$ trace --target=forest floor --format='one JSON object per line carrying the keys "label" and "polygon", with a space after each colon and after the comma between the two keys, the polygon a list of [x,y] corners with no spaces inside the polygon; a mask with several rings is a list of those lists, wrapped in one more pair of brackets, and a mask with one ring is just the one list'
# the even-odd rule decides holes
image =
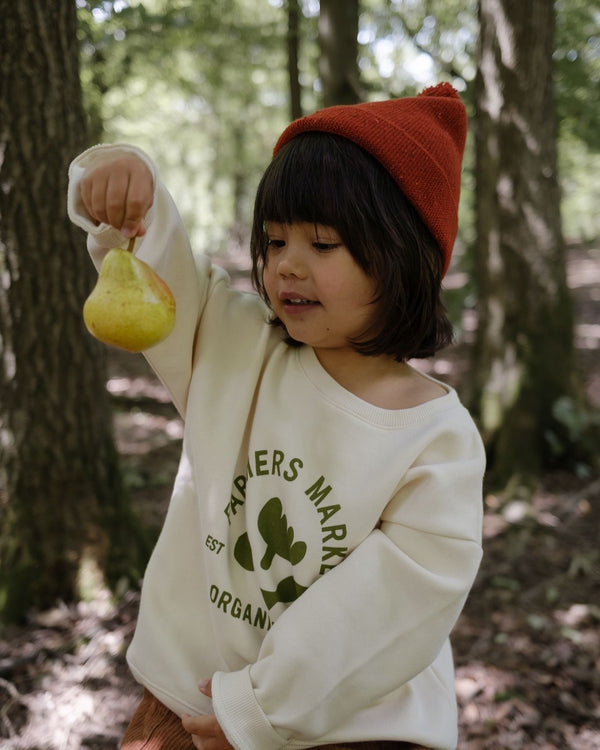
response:
{"label": "forest floor", "polygon": [[[459,750],[600,750],[600,477],[581,472],[544,475],[531,498],[518,485],[501,497],[488,494],[485,499],[484,558],[474,588],[453,633],[460,726]],[[126,668],[124,654],[135,625],[139,594],[125,582],[117,597],[102,596],[77,606],[58,605],[49,611],[32,614],[26,626],[0,630],[0,747],[6,750],[114,750],[141,693]],[[137,511],[151,533],[156,534],[163,519],[181,445],[182,425],[166,394],[141,357],[111,353],[108,385],[115,404],[115,428],[125,474]],[[577,247],[570,250],[569,279],[576,305],[576,339],[587,390],[592,402],[600,406],[600,249]],[[465,339],[437,361],[432,371],[458,387],[465,368],[470,324],[465,312]],[[247,284],[247,272],[234,256],[225,260],[239,286]],[[459,285],[461,278],[449,276],[449,283]]]}

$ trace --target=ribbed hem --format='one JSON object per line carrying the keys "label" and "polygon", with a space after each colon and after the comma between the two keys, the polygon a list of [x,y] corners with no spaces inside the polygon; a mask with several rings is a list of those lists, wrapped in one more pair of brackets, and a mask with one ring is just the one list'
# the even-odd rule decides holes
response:
{"label": "ribbed hem", "polygon": [[250,676],[250,666],[242,670],[230,673],[216,672],[212,680],[213,707],[217,718],[230,743],[238,750],[278,750],[286,746],[286,741],[275,732],[255,698]]}

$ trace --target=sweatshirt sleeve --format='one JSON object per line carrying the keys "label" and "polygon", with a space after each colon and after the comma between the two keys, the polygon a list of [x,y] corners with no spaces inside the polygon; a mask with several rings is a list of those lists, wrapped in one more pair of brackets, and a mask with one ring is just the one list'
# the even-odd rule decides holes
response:
{"label": "sweatshirt sleeve", "polygon": [[98,270],[107,251],[114,247],[127,247],[128,240],[118,230],[105,224],[96,225],[89,216],[81,200],[79,187],[86,170],[126,154],[138,156],[149,167],[154,181],[154,201],[145,218],[146,234],[137,240],[134,252],[154,269],[169,286],[176,300],[176,322],[172,333],[162,342],[143,353],[170,392],[174,403],[181,415],[185,414],[197,326],[211,286],[219,275],[218,269],[213,280],[213,269],[205,256],[194,256],[182,221],[173,200],[159,178],[153,161],[142,151],[132,146],[119,144],[95,146],[84,152],[73,161],[69,169],[68,213],[72,221],[88,233],[87,247],[92,259]]}
{"label": "sweatshirt sleeve", "polygon": [[264,639],[257,661],[239,672],[215,674],[212,685],[214,710],[231,743],[239,750],[275,750],[294,740],[310,742],[317,740],[407,682],[431,665],[446,641],[462,609],[481,560],[481,489],[484,461],[480,441],[473,426],[456,455],[450,456],[444,440],[430,447],[430,455],[409,470],[383,514],[380,525],[346,559],[316,582],[280,616]]}

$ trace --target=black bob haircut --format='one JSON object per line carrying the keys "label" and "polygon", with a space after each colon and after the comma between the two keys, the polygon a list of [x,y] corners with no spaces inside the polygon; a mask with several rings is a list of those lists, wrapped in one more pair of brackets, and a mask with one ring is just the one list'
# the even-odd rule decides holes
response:
{"label": "black bob haircut", "polygon": [[[333,227],[356,262],[376,283],[377,296],[373,303],[373,317],[368,329],[356,340],[350,342],[356,351],[369,356],[386,355],[398,361],[429,357],[452,341],[452,328],[441,299],[443,259],[441,250],[415,209],[386,170],[376,159],[350,140],[337,135],[314,131],[299,134],[281,148],[265,171],[257,190],[251,239],[252,279],[259,294],[269,304],[263,281],[263,270],[267,261],[268,241],[265,222],[288,223],[305,222]],[[274,316],[270,323],[283,326],[282,321]],[[302,345],[288,336],[287,343],[298,346]]]}

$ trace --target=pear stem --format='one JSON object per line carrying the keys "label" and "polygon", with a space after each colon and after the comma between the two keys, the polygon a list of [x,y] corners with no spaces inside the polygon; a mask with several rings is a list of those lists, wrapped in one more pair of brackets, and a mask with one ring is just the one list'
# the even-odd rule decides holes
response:
{"label": "pear stem", "polygon": [[128,252],[133,253],[135,242],[136,237],[132,237],[129,241],[127,249]]}

